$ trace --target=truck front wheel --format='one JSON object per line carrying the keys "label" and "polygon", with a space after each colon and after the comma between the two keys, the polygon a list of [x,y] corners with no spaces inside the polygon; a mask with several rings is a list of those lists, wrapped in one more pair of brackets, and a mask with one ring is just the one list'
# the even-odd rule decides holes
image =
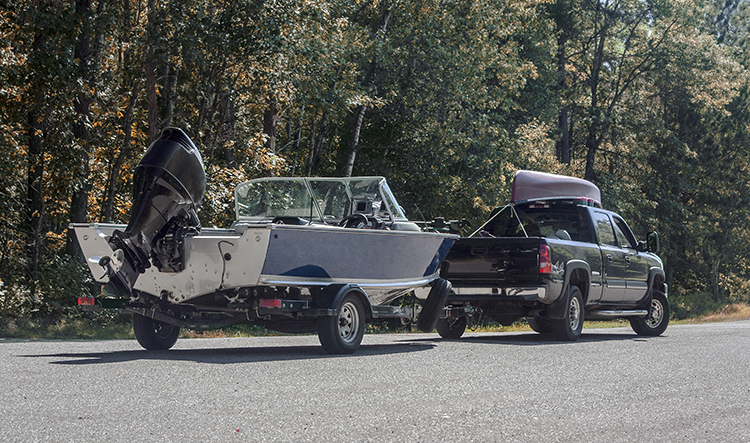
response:
{"label": "truck front wheel", "polygon": [[558,340],[565,341],[575,341],[580,337],[583,327],[584,318],[583,303],[583,298],[580,289],[576,286],[570,286],[568,297],[568,307],[565,312],[564,319],[556,319],[550,320],[550,324],[552,332]]}
{"label": "truck front wheel", "polygon": [[139,344],[144,348],[148,350],[165,350],[169,349],[176,343],[180,331],[180,327],[161,322],[139,314],[133,314],[133,326],[134,334]]}
{"label": "truck front wheel", "polygon": [[668,301],[664,293],[658,290],[654,290],[653,293],[651,307],[648,318],[642,319],[630,319],[631,328],[639,335],[646,336],[659,336],[665,331],[668,325],[670,316],[670,309]]}

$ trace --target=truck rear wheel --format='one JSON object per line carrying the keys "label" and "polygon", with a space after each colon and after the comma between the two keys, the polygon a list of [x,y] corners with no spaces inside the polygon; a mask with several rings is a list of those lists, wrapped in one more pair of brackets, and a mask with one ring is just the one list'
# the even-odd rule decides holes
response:
{"label": "truck rear wheel", "polygon": [[570,286],[568,297],[568,305],[563,319],[556,319],[550,320],[550,325],[553,333],[558,340],[565,341],[576,341],[580,336],[582,331],[584,319],[583,302],[583,298],[580,289],[576,286]]}
{"label": "truck rear wheel", "polygon": [[630,319],[631,328],[639,335],[646,336],[659,336],[665,331],[668,325],[670,316],[670,310],[669,303],[664,293],[658,290],[654,290],[653,293],[651,307],[648,318],[642,319]]}
{"label": "truck rear wheel", "polygon": [[317,321],[317,331],[320,343],[327,352],[333,354],[350,354],[356,351],[359,347],[363,338],[365,329],[365,316],[362,302],[358,296],[354,293],[349,293],[343,297],[338,308],[338,315],[334,316],[327,316],[319,317]]}
{"label": "truck rear wheel", "polygon": [[465,331],[467,324],[467,319],[465,315],[460,317],[448,318],[441,318],[437,321],[436,330],[441,337],[447,339],[457,339],[461,337]]}
{"label": "truck rear wheel", "polygon": [[538,333],[543,334],[551,334],[552,330],[549,320],[531,317],[526,317],[526,320],[532,330]]}
{"label": "truck rear wheel", "polygon": [[450,281],[440,278],[434,282],[417,320],[417,326],[419,330],[429,333],[434,330],[452,287]]}
{"label": "truck rear wheel", "polygon": [[180,327],[161,322],[139,314],[133,314],[133,328],[134,334],[139,344],[144,348],[148,350],[165,350],[169,349],[176,343],[180,331]]}

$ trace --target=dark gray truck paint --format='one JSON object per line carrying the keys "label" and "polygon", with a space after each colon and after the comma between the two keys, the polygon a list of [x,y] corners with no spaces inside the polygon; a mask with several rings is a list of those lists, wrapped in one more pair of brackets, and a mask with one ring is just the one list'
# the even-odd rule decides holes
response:
{"label": "dark gray truck paint", "polygon": [[[562,339],[574,340],[579,337],[583,319],[629,318],[636,329],[648,322],[644,335],[659,335],[668,322],[669,309],[662,262],[645,242],[638,242],[625,221],[615,213],[573,200],[522,203],[506,209],[485,225],[479,237],[461,238],[452,247],[441,268],[441,277],[451,281],[453,290],[446,303],[445,312],[438,325],[438,330],[444,337],[457,338],[468,324],[486,315],[505,326],[525,317],[537,332],[549,332]],[[549,256],[544,271],[540,270],[540,257]],[[576,306],[576,292],[580,292],[580,303]]]}

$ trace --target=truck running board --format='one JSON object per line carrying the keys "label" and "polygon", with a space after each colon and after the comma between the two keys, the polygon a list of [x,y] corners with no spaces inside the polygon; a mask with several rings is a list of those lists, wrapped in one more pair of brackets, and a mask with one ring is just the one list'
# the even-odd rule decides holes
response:
{"label": "truck running board", "polygon": [[592,311],[587,313],[586,318],[587,320],[599,318],[607,318],[630,317],[647,317],[649,313],[647,310],[602,310],[600,311]]}

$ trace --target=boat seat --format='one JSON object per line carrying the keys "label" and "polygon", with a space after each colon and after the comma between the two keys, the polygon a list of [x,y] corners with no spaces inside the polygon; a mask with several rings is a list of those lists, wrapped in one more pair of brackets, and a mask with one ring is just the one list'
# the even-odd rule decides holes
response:
{"label": "boat seat", "polygon": [[389,226],[390,230],[403,231],[413,231],[420,232],[421,230],[417,224],[409,222],[394,222]]}

